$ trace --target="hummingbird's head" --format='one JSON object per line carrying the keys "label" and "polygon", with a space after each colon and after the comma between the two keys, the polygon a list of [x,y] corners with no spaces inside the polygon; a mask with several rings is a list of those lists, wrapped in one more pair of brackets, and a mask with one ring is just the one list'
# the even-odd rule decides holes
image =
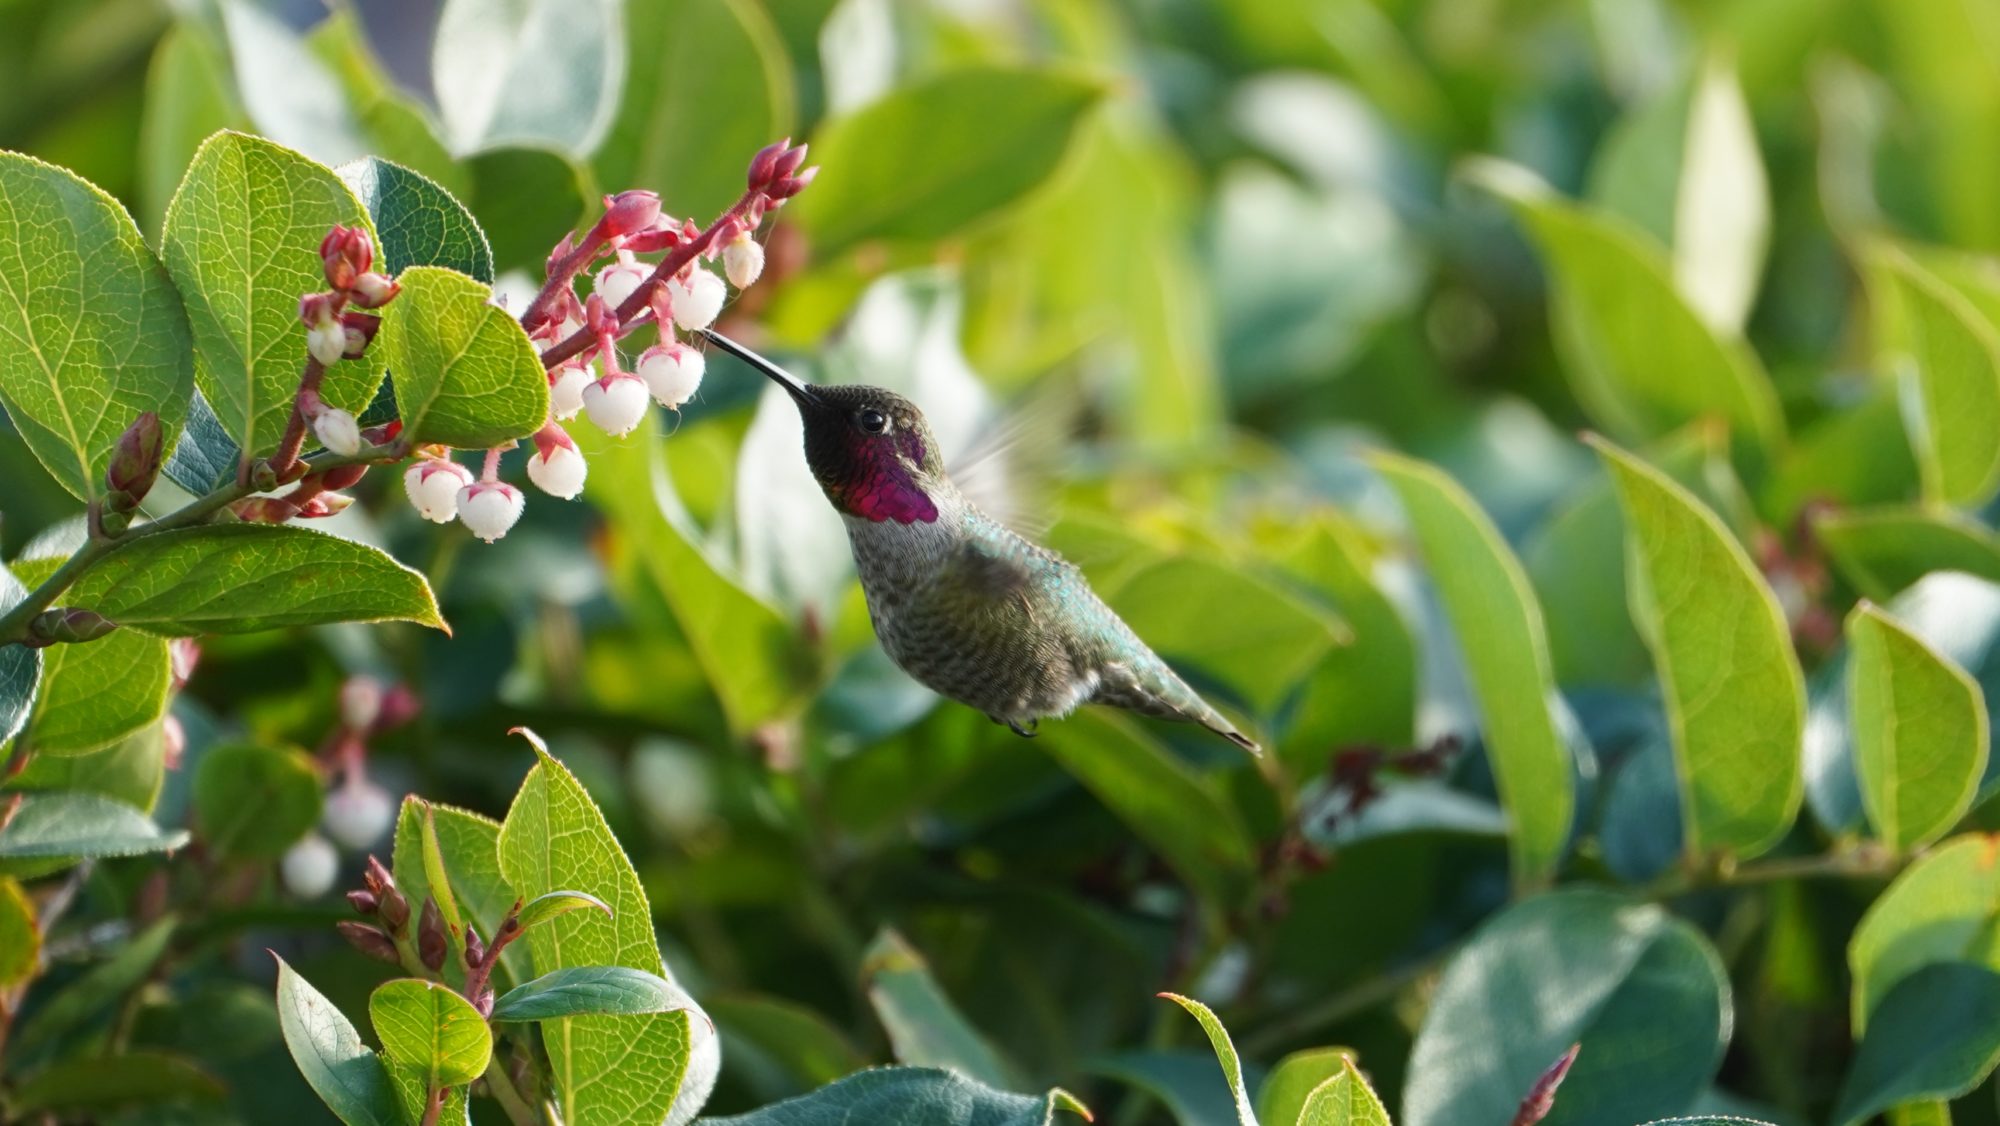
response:
{"label": "hummingbird's head", "polygon": [[952,489],[934,435],[920,410],[908,400],[883,388],[858,385],[819,386],[807,384],[754,352],[710,330],[702,334],[725,351],[740,358],[784,388],[799,410],[803,424],[805,452],[809,467],[831,503],[841,512],[877,522],[930,523],[940,518],[936,498]]}

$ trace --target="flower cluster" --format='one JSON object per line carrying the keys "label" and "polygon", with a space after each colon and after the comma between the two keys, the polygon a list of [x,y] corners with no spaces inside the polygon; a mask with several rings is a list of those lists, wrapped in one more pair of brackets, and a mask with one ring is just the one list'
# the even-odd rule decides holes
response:
{"label": "flower cluster", "polygon": [[[651,403],[677,410],[698,392],[706,368],[703,354],[683,338],[715,323],[733,288],[740,292],[762,276],[765,252],[755,236],[766,215],[806,188],[818,170],[804,165],[807,149],[784,140],[764,148],[752,159],[743,196],[707,228],[666,214],[656,193],[636,189],[605,197],[603,213],[587,230],[566,234],[547,258],[547,283],[522,313],[521,324],[541,351],[550,389],[550,413],[542,428],[529,439],[532,449],[525,466],[530,482],[552,496],[571,500],[581,494],[587,474],[586,461],[563,424],[581,415],[605,433],[621,438],[640,426]],[[457,519],[487,543],[507,534],[526,506],[522,492],[499,477],[500,455],[510,446],[487,451],[482,472],[476,476],[441,447],[426,447],[405,473],[404,485],[411,503],[425,519],[442,524]],[[621,341],[650,324],[655,340],[628,363],[621,351]],[[579,296],[578,281],[590,273],[589,293]]]}
{"label": "flower cluster", "polygon": [[408,722],[418,711],[418,700],[405,686],[385,684],[367,675],[349,677],[340,688],[338,719],[321,746],[321,759],[329,781],[319,832],[308,834],[285,854],[279,867],[287,889],[306,899],[325,894],[333,885],[338,869],[338,846],[357,851],[373,846],[387,835],[396,816],[397,798],[367,776],[366,765],[369,738]]}
{"label": "flower cluster", "polygon": [[[336,226],[323,238],[319,251],[329,291],[304,295],[300,302],[300,319],[307,327],[308,354],[320,368],[362,356],[381,325],[379,314],[351,310],[376,310],[388,304],[401,290],[396,280],[372,270],[374,247],[365,229]],[[328,406],[319,395],[317,378],[310,371],[299,392],[298,411],[324,447],[337,454],[354,457],[362,446],[362,432],[352,413]]]}

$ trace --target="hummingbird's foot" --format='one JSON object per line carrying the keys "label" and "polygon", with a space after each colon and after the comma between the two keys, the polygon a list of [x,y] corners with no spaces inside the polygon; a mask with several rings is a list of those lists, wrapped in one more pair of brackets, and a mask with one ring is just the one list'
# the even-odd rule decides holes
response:
{"label": "hummingbird's foot", "polygon": [[1024,725],[1018,721],[1005,720],[1006,725],[1015,733],[1024,738],[1034,738],[1038,732],[1038,720],[1030,720]]}

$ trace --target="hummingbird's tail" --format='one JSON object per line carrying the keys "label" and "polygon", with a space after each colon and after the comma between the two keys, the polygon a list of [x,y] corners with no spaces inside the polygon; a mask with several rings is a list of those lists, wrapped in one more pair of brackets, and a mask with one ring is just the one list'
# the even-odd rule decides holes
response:
{"label": "hummingbird's tail", "polygon": [[1236,729],[1229,720],[1204,700],[1162,661],[1151,653],[1138,669],[1124,662],[1113,662],[1104,669],[1091,701],[1163,719],[1197,724],[1236,744],[1253,755],[1262,755],[1259,745]]}

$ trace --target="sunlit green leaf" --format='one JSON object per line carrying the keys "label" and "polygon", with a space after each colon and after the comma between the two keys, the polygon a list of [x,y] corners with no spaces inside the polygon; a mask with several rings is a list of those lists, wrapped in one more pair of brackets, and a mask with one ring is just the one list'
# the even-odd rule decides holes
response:
{"label": "sunlit green leaf", "polygon": [[[824,127],[815,139],[812,156],[823,172],[799,199],[794,217],[829,255],[863,240],[879,238],[936,239],[950,235],[1014,202],[1047,178],[1062,160],[1076,125],[1105,91],[1100,84],[1060,72],[976,67],[957,70],[896,90],[858,112]],[[982,127],[968,131],[962,123],[977,119]]]}
{"label": "sunlit green leaf", "polygon": [[1344,1062],[1343,1071],[1313,1090],[1296,1122],[1298,1126],[1390,1126],[1389,1115],[1364,1077],[1349,1060]]}
{"label": "sunlit green leaf", "polygon": [[1562,858],[1573,816],[1574,798],[1570,757],[1550,709],[1555,694],[1540,606],[1520,564],[1492,524],[1461,487],[1434,466],[1383,454],[1373,462],[1399,493],[1465,655],[1502,798],[1511,819],[1510,845],[1518,885],[1534,886],[1549,882]]}
{"label": "sunlit green leaf", "polygon": [[18,881],[8,877],[0,877],[0,988],[12,989],[39,970],[41,956],[41,933],[36,911]]}
{"label": "sunlit green leaf", "polygon": [[192,636],[204,633],[243,633],[284,627],[346,621],[407,621],[444,628],[425,578],[366,544],[292,526],[241,523],[187,528],[141,537],[105,557],[65,594],[66,603],[98,612],[123,626],[159,636]]}
{"label": "sunlit green leaf", "polygon": [[[166,641],[121,629],[92,642],[52,646],[44,656],[41,690],[23,738],[38,755],[76,755],[102,749],[160,720],[167,705],[170,668]],[[59,558],[16,562],[13,570],[26,585],[37,586],[50,577],[63,562]]]}
{"label": "sunlit green leaf", "polygon": [[427,1089],[467,1084],[485,1071],[493,1048],[489,1025],[463,996],[437,982],[405,978],[384,983],[372,993],[369,1003],[370,1018],[388,1061],[396,1067],[413,1067],[423,1078]]}
{"label": "sunlit green leaf", "polygon": [[1849,694],[1862,794],[1871,819],[1884,842],[1899,851],[1921,847],[1945,833],[1970,806],[1986,764],[1990,725],[1979,686],[1965,672],[1876,607],[1864,602],[1848,620],[1847,633],[1852,649]]}
{"label": "sunlit green leaf", "polygon": [[1892,302],[1900,333],[1896,375],[1909,381],[1903,393],[1904,414],[1927,497],[1946,503],[1977,506],[2000,490],[2000,334],[1960,294],[1898,252],[1884,249],[1873,262],[1871,300],[1879,306]]}
{"label": "sunlit green leaf", "polygon": [[394,373],[399,415],[412,439],[460,448],[487,448],[533,434],[548,420],[548,381],[535,348],[517,321],[495,303],[490,287],[449,269],[415,265],[398,275],[404,290],[386,309],[376,345]]}
{"label": "sunlit green leaf", "polygon": [[1302,1113],[1318,1088],[1344,1073],[1354,1056],[1353,1050],[1343,1048],[1314,1048],[1295,1052],[1280,1060],[1257,1090],[1256,1109],[1259,1122],[1273,1124],[1298,1123]]}
{"label": "sunlit green leaf", "polygon": [[1258,1121],[1250,1100],[1239,1057],[1226,1029],[1212,1011],[1199,1001],[1175,994],[1168,993],[1161,996],[1181,1006],[1197,1019],[1208,1039],[1220,1065],[1234,1105],[1239,1126],[1258,1126]]}
{"label": "sunlit green leaf", "polygon": [[380,239],[378,267],[395,276],[413,265],[445,267],[489,285],[494,279],[493,257],[485,234],[466,207],[446,189],[416,171],[371,156],[338,168],[335,173],[352,189],[367,210]]}
{"label": "sunlit green leaf", "polygon": [[623,966],[576,966],[554,971],[525,983],[501,995],[494,1004],[494,1021],[538,1021],[586,1015],[636,1015],[666,1013],[688,1007],[688,995],[657,975]]}
{"label": "sunlit green leaf", "polygon": [[1971,834],[1952,839],[1915,860],[1874,902],[1854,932],[1847,951],[1852,981],[1852,1021],[1857,1037],[1866,1031],[1874,1013],[1897,984],[1927,965],[1962,961],[2000,971],[2000,880],[2000,838]]}
{"label": "sunlit green leaf", "polygon": [[1686,848],[1698,857],[1720,850],[1750,857],[1773,845],[1791,825],[1803,793],[1799,763],[1805,705],[1804,683],[1783,611],[1759,571],[1722,521],[1686,490],[1653,467],[1600,439],[1591,439],[1615,478],[1626,519],[1633,619],[1651,650],[1661,682],[1681,778]]}
{"label": "sunlit green leaf", "polygon": [[99,188],[67,171],[17,153],[0,153],[0,340],[0,401],[22,439],[60,485],[80,499],[102,494],[104,469],[120,434],[145,411],[156,411],[166,434],[176,434],[188,409],[194,371],[187,318],[172,284],[123,207]]}
{"label": "sunlit green leaf", "polygon": [[[162,255],[185,304],[197,354],[194,380],[233,439],[248,451],[263,452],[276,446],[293,406],[306,358],[304,325],[299,322],[299,297],[327,289],[317,247],[333,225],[368,227],[367,214],[352,192],[327,168],[270,141],[226,131],[209,138],[199,149],[167,213]],[[383,378],[380,358],[371,358],[332,365],[320,391],[329,405],[360,413]]]}

